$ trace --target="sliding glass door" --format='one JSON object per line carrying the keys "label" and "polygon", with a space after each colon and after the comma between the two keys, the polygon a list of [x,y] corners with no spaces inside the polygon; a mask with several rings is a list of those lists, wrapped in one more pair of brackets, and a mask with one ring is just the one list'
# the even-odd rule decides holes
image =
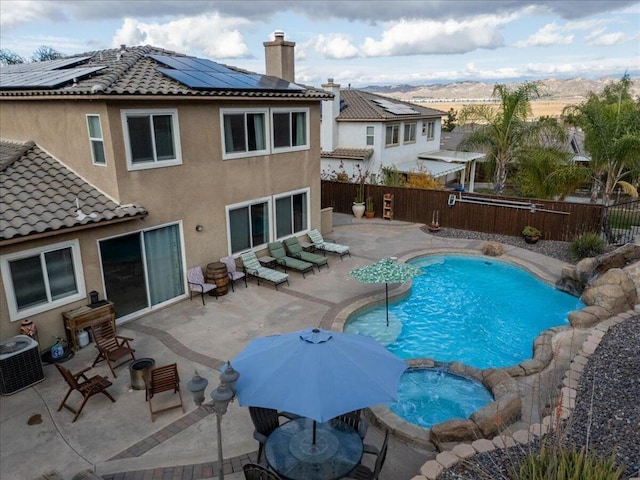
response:
{"label": "sliding glass door", "polygon": [[105,240],[99,241],[105,288],[105,297],[114,303],[114,309],[118,319],[155,306],[184,294],[182,251],[179,225],[171,225],[154,229],[147,230]]}

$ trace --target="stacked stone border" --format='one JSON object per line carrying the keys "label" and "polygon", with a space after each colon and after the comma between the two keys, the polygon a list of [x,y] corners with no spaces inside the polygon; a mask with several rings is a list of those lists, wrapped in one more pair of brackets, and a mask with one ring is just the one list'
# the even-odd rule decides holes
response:
{"label": "stacked stone border", "polygon": [[459,443],[449,450],[441,451],[434,460],[429,460],[422,466],[418,475],[414,476],[411,480],[436,480],[447,469],[476,454],[514,446],[518,444],[527,445],[535,438],[544,436],[563,420],[569,417],[575,406],[578,385],[581,374],[588,361],[588,357],[595,352],[602,339],[610,328],[635,316],[640,312],[640,305],[633,310],[621,313],[601,322],[596,326],[590,329],[589,335],[583,343],[581,348],[572,360],[564,376],[561,389],[558,394],[558,400],[559,408],[543,418],[541,423],[531,424],[528,430],[519,430],[510,435],[502,434],[495,436],[492,440],[482,438],[469,443]]}

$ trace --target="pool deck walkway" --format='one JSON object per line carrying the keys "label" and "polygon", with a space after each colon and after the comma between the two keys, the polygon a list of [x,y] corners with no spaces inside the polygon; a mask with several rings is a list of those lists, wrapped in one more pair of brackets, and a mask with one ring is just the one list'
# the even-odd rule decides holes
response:
{"label": "pool deck walkway", "polygon": [[[294,272],[290,273],[290,286],[279,287],[277,291],[269,284],[258,286],[253,279],[247,289],[242,282],[237,284],[234,291],[218,298],[207,297],[204,307],[199,298],[188,299],[120,326],[119,333],[133,338],[137,358],[151,357],[159,366],[177,361],[186,412],[173,410],[157,415],[155,422],[151,422],[144,391],[131,389],[128,368],[120,367],[114,379],[103,361],[89,373],[108,375],[114,383],[110,390],[117,400],[114,405],[104,396],[91,397],[75,424],[69,411],[56,411],[67,387],[53,365],[45,365],[46,380],[13,395],[0,397],[0,477],[4,480],[29,480],[55,473],[61,479],[70,480],[81,471],[90,470],[107,479],[217,479],[218,466],[215,417],[206,406],[196,408],[186,387],[195,370],[209,381],[205,399],[218,383],[219,369],[253,338],[310,327],[331,328],[338,314],[355,302],[384,291],[381,285],[361,284],[348,275],[349,271],[388,256],[405,257],[422,253],[444,251],[468,251],[478,253],[484,241],[449,239],[420,231],[422,225],[378,219],[366,220],[334,213],[334,230],[328,237],[351,248],[351,257],[329,256],[330,267],[305,277]],[[256,458],[257,443],[252,436],[253,428],[247,409],[233,402],[222,420],[225,479],[243,479],[242,465]],[[384,480],[408,480],[414,477],[426,461],[435,458],[436,452],[421,450],[392,439],[386,463],[380,478]],[[550,398],[545,388],[566,370],[569,359],[559,355],[558,361],[540,376],[529,380],[530,388],[523,384],[523,418],[518,427],[540,421],[540,406]],[[526,266],[542,279],[552,283],[559,277],[563,264],[557,260],[515,247],[505,246],[505,259]],[[89,344],[63,365],[75,372],[92,364],[96,350]],[[371,427],[365,442],[379,445],[382,439],[381,432]]]}

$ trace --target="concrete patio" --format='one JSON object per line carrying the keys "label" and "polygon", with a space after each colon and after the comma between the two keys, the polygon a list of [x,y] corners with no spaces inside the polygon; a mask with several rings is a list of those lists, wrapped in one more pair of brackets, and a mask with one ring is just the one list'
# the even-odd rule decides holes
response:
{"label": "concrete patio", "polygon": [[[247,289],[242,282],[237,284],[234,292],[218,298],[208,297],[204,306],[197,296],[118,327],[120,334],[132,337],[137,358],[151,357],[159,365],[177,362],[179,370],[186,414],[177,409],[158,415],[152,424],[143,390],[131,390],[128,367],[119,368],[110,391],[118,401],[114,404],[102,395],[91,397],[75,424],[69,411],[56,411],[67,388],[54,365],[45,365],[46,380],[13,395],[0,397],[0,476],[4,480],[34,479],[55,471],[62,479],[69,480],[80,471],[91,470],[106,479],[217,478],[217,453],[215,416],[205,406],[196,408],[185,386],[196,370],[209,381],[205,403],[209,402],[209,394],[218,383],[219,369],[253,338],[315,326],[330,329],[337,315],[355,301],[384,291],[383,286],[361,284],[348,275],[348,271],[388,256],[402,257],[414,253],[445,250],[479,252],[483,241],[450,239],[424,233],[420,225],[379,219],[358,220],[349,215],[333,214],[334,231],[328,236],[351,247],[352,257],[329,257],[329,267],[304,278],[295,272],[290,274],[290,286],[276,288],[250,280]],[[253,427],[247,409],[233,402],[222,421],[225,479],[242,479],[241,465],[256,458],[257,443],[252,436]],[[435,457],[435,451],[424,451],[404,444],[392,438],[386,463],[381,476],[383,480],[410,480],[425,462]],[[515,247],[505,246],[505,259],[524,265],[546,281],[553,282],[558,278],[563,264],[557,260]],[[536,389],[545,382],[539,378],[523,383],[523,418],[519,426],[540,421],[538,400],[549,398]],[[89,344],[63,365],[76,372],[92,364],[96,350]],[[365,442],[380,445],[382,433],[371,427]],[[561,355],[554,367],[563,374],[568,363],[568,355]],[[111,376],[107,366],[101,362],[90,373]],[[542,372],[551,379],[555,372]]]}

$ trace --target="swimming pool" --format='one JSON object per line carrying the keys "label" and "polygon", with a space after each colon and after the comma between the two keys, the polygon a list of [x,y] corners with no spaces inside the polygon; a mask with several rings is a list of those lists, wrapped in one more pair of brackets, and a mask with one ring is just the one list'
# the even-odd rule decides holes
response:
{"label": "swimming pool", "polygon": [[532,357],[533,342],[537,335],[548,328],[568,324],[567,313],[584,307],[578,298],[557,290],[541,281],[525,270],[494,258],[457,255],[437,255],[420,257],[409,262],[423,269],[424,273],[414,279],[410,293],[402,299],[389,304],[389,327],[385,326],[385,305],[369,308],[349,318],[343,331],[371,335],[401,358],[413,358],[430,357],[442,362],[460,362],[481,369],[512,366]]}

